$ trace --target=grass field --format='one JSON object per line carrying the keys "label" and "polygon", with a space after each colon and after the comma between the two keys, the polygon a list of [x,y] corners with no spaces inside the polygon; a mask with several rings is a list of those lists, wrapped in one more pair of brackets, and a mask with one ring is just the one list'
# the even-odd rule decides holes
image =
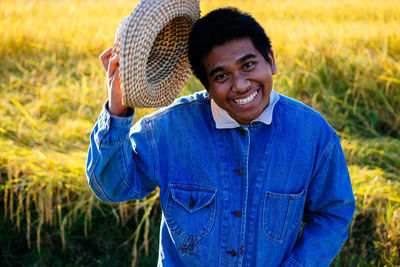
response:
{"label": "grass field", "polygon": [[[11,266],[65,266],[154,266],[157,260],[160,210],[156,191],[145,200],[113,205],[99,202],[88,188],[84,171],[90,131],[107,97],[105,77],[97,55],[112,45],[116,28],[120,20],[131,12],[138,1],[114,0],[58,0],[1,0],[0,5],[0,212],[0,265]],[[272,41],[278,67],[274,88],[279,92],[302,101],[321,112],[338,131],[350,170],[357,205],[349,239],[332,265],[337,266],[400,266],[400,6],[397,0],[368,1],[364,0],[297,0],[269,1],[253,0],[219,1],[201,0],[202,14],[221,6],[232,5],[249,12],[264,26]],[[202,88],[192,77],[181,94],[186,94]],[[153,110],[139,109],[135,120]]]}

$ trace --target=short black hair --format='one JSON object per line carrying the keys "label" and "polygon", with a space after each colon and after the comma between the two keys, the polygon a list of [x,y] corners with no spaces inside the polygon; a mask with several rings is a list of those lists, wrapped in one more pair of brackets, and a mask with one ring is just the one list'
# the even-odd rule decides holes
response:
{"label": "short black hair", "polygon": [[203,62],[203,58],[208,55],[214,46],[222,45],[230,41],[248,37],[250,38],[254,46],[263,56],[267,62],[271,63],[268,53],[271,49],[271,43],[269,38],[261,26],[252,16],[233,7],[227,7],[214,10],[195,22],[190,34],[189,39],[188,57],[194,74],[201,82],[206,89],[208,89],[208,83],[207,76]]}

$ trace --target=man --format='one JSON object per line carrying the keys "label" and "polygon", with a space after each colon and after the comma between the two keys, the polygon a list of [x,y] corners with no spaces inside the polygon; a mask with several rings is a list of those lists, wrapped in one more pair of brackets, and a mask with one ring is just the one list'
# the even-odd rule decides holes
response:
{"label": "man", "polygon": [[109,59],[110,51],[106,51],[101,58],[106,69],[109,85],[109,97],[92,132],[87,165],[87,174],[90,186],[101,200],[115,202],[143,198],[159,186],[161,207],[163,212],[160,236],[159,266],[328,266],[345,242],[354,210],[354,202],[349,175],[338,137],[334,129],[314,110],[273,90],[273,76],[277,71],[274,55],[269,39],[260,25],[249,15],[232,8],[214,10],[195,23],[189,39],[189,58],[194,72],[207,90],[175,101],[172,105],[142,119],[130,129],[134,111],[122,106],[118,75],[118,57]]}

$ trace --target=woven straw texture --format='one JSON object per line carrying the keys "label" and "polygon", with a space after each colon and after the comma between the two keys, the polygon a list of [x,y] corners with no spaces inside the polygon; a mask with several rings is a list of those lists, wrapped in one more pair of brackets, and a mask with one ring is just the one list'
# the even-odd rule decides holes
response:
{"label": "woven straw texture", "polygon": [[191,75],[191,69],[187,54],[189,33],[194,23],[200,16],[199,0],[142,0],[130,15],[124,18],[117,28],[113,50],[113,54],[120,54],[120,74],[122,97],[122,104],[131,107],[148,107],[155,108],[169,105],[178,95]]}

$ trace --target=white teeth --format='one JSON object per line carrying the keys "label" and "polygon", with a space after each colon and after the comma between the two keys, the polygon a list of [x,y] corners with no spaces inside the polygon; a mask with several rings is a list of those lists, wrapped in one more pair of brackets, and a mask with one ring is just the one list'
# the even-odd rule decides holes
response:
{"label": "white teeth", "polygon": [[239,99],[233,100],[238,104],[246,104],[250,102],[254,99],[257,94],[257,91],[256,91],[248,97],[243,99]]}

